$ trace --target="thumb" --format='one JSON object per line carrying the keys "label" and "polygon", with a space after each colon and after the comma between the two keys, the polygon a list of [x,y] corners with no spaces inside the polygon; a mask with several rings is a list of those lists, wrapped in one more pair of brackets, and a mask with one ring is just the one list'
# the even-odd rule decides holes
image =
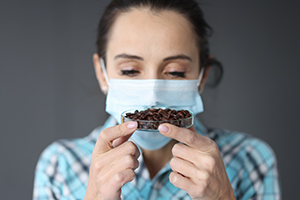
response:
{"label": "thumb", "polygon": [[93,153],[100,154],[104,153],[110,150],[114,147],[113,144],[114,140],[118,139],[119,138],[123,138],[119,144],[118,145],[125,142],[133,133],[137,128],[137,122],[133,121],[129,122],[127,122],[116,126],[107,128],[102,131],[101,132],[96,143]]}

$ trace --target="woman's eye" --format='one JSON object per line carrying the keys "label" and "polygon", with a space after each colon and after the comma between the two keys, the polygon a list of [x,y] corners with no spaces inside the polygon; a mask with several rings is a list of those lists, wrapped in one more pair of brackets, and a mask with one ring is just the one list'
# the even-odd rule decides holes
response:
{"label": "woman's eye", "polygon": [[167,73],[173,77],[176,77],[185,78],[185,72],[173,71],[171,72],[169,72]]}
{"label": "woman's eye", "polygon": [[121,70],[121,75],[130,76],[130,77],[135,76],[139,74],[139,71],[135,70]]}

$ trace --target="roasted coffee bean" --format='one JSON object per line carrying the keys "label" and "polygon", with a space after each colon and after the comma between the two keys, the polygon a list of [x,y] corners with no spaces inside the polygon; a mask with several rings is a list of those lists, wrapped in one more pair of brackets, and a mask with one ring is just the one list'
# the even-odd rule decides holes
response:
{"label": "roasted coffee bean", "polygon": [[162,108],[161,110],[160,108],[158,111],[159,114],[163,112]]}
{"label": "roasted coffee bean", "polygon": [[190,113],[186,110],[181,111],[185,114],[183,115],[186,115]]}
{"label": "roasted coffee bean", "polygon": [[147,119],[149,121],[153,121],[153,116],[148,116]]}
{"label": "roasted coffee bean", "polygon": [[179,111],[177,114],[178,117],[184,117],[184,115],[182,111]]}
{"label": "roasted coffee bean", "polygon": [[156,109],[152,108],[154,109],[147,108],[149,109],[139,111],[135,109],[134,113],[127,113],[126,112],[125,117],[130,119],[135,120],[138,122],[138,129],[145,129],[156,130],[160,124],[165,123],[170,123],[175,125],[179,127],[186,127],[189,123],[182,120],[188,118],[192,116],[188,110],[174,110],[169,108],[165,109],[160,109],[162,108]]}
{"label": "roasted coffee bean", "polygon": [[160,116],[154,115],[153,118],[154,121],[159,121],[160,120],[159,117]]}
{"label": "roasted coffee bean", "polygon": [[140,119],[145,120],[146,118],[145,114],[142,113],[140,117],[138,118]]}
{"label": "roasted coffee bean", "polygon": [[162,119],[161,117],[161,121],[168,121],[170,118],[163,117]]}
{"label": "roasted coffee bean", "polygon": [[133,113],[126,113],[126,117],[128,117],[134,115]]}
{"label": "roasted coffee bean", "polygon": [[150,110],[148,114],[148,115],[152,116],[156,114],[156,113]]}

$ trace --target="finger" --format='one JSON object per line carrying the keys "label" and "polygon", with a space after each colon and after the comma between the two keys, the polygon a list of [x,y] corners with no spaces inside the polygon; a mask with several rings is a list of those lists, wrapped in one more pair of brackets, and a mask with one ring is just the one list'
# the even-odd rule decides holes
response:
{"label": "finger", "polygon": [[113,139],[112,146],[113,148],[117,147],[129,139],[131,135],[126,135],[126,136],[118,138],[114,140]]}
{"label": "finger", "polygon": [[158,129],[160,133],[167,137],[172,138],[189,146],[203,151],[209,151],[211,147],[215,144],[214,143],[210,138],[203,136],[199,134],[195,130],[181,128],[174,125],[168,123],[164,123],[159,126]]}
{"label": "finger", "polygon": [[119,199],[120,197],[121,189],[126,183],[131,181],[134,179],[135,175],[134,171],[132,169],[128,169],[114,175],[109,181],[106,187],[102,193],[104,194],[102,196],[108,197],[108,199]]}
{"label": "finger", "polygon": [[169,179],[172,184],[177,187],[185,191],[189,194],[192,199],[200,198],[204,197],[206,192],[207,192],[207,183],[203,181],[201,181],[196,184],[190,179],[181,175],[181,174],[174,172],[173,172],[169,175]]}
{"label": "finger", "polygon": [[172,154],[174,157],[178,157],[182,159],[184,159],[193,163],[197,161],[198,160],[200,156],[198,155],[199,153],[198,151],[184,144],[180,143],[176,143],[173,147],[172,150]]}
{"label": "finger", "polygon": [[183,176],[180,174],[176,172],[171,172],[169,176],[169,179],[170,181],[174,186],[179,188],[189,193],[189,191],[190,189],[195,187],[195,183],[188,178]]}
{"label": "finger", "polygon": [[128,169],[123,171],[122,171],[118,173],[113,177],[111,181],[111,185],[116,188],[120,188],[122,187],[128,182],[132,181],[134,179],[135,175],[134,171],[132,169]]}
{"label": "finger", "polygon": [[116,126],[105,129],[101,132],[97,141],[95,147],[93,151],[93,154],[101,154],[110,150],[113,148],[112,143],[115,139],[122,137],[131,136],[136,129],[137,127],[137,122],[127,122]]}
{"label": "finger", "polygon": [[172,151],[173,156],[181,159],[186,160],[194,164],[197,168],[206,170],[210,171],[214,169],[216,165],[216,161],[212,155],[199,151],[180,143],[178,143],[173,146]]}
{"label": "finger", "polygon": [[103,184],[108,183],[109,181],[113,179],[113,177],[117,174],[122,174],[123,171],[131,170],[135,170],[139,165],[139,163],[137,159],[130,155],[126,155],[118,160],[118,161],[112,164],[110,164],[108,168],[104,170],[102,170],[99,174],[98,172],[97,179]]}
{"label": "finger", "polygon": [[179,158],[172,158],[170,165],[173,171],[189,179],[196,184],[197,184],[201,181],[207,182],[210,179],[211,175],[207,170],[202,170],[200,169],[192,163],[189,162],[185,160],[183,160]]}
{"label": "finger", "polygon": [[192,126],[189,128],[188,129],[192,131],[197,132],[194,126]]}
{"label": "finger", "polygon": [[111,167],[111,170],[115,172],[115,174],[119,172],[119,171],[123,171],[127,169],[131,169],[136,170],[134,169],[138,168],[139,164],[138,160],[134,157],[130,155],[127,155],[123,157],[116,163]]}
{"label": "finger", "polygon": [[106,157],[110,157],[113,160],[117,160],[125,156],[126,155],[130,155],[137,159],[140,155],[140,151],[139,151],[137,146],[131,141],[126,141],[126,142],[115,148],[110,151],[108,156]]}
{"label": "finger", "polygon": [[97,159],[97,157],[95,160],[96,164],[96,168],[94,168],[98,171],[102,171],[105,173],[111,170],[111,166],[118,162],[123,157],[128,155],[133,157],[137,160],[140,155],[140,153],[137,147],[133,142],[129,141],[128,141],[113,149]]}
{"label": "finger", "polygon": [[182,158],[173,157],[170,162],[170,166],[173,171],[178,173],[182,175],[191,179],[195,176],[195,174],[198,169],[195,165],[188,161],[181,159]]}
{"label": "finger", "polygon": [[104,172],[99,174],[99,179],[104,178],[104,180],[109,180],[116,174],[125,170],[130,169],[135,170],[139,165],[139,163],[137,159],[132,156],[128,155],[126,155],[119,160],[109,166],[108,170],[104,170],[102,171]]}

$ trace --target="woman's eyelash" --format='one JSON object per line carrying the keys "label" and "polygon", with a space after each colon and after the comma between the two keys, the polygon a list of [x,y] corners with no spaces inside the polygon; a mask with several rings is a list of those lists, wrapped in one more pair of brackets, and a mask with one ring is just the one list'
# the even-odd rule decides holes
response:
{"label": "woman's eyelash", "polygon": [[168,72],[168,74],[170,74],[172,76],[176,77],[180,77],[184,78],[185,76],[185,72],[182,72],[174,71],[172,72]]}
{"label": "woman's eyelash", "polygon": [[121,75],[133,76],[134,75],[140,72],[136,70],[121,70]]}
{"label": "woman's eyelash", "polygon": [[[130,76],[134,76],[140,72],[136,70],[121,70],[121,75]],[[169,72],[167,73],[173,77],[178,77],[185,78],[185,72],[175,71],[171,72]]]}

